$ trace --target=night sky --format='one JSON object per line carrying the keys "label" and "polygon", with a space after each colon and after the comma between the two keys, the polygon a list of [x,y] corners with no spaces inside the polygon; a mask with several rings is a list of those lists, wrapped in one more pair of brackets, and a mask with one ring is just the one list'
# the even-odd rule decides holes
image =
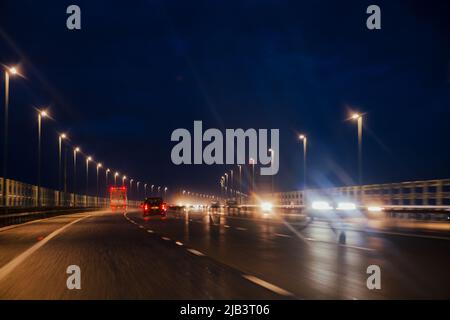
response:
{"label": "night sky", "polygon": [[[177,128],[186,128],[193,132],[193,120],[202,120],[205,128],[280,128],[280,170],[274,182],[281,191],[302,188],[302,151],[297,136],[300,132],[309,135],[308,166],[311,184],[321,186],[355,184],[357,176],[357,134],[355,122],[346,121],[351,110],[366,112],[363,151],[365,184],[450,177],[450,3],[446,1],[275,1],[253,0],[225,1],[48,1],[0,0],[0,64],[19,63],[25,79],[11,79],[10,116],[9,177],[31,183],[36,183],[37,125],[35,107],[47,105],[54,120],[45,120],[43,127],[43,184],[52,188],[57,186],[57,132],[67,132],[72,142],[112,169],[152,184],[210,192],[217,191],[217,179],[232,166],[175,166],[170,162],[171,132]],[[82,12],[82,31],[69,31],[66,27],[66,7],[71,4],[80,5]],[[371,31],[366,28],[366,7],[371,4],[380,5],[382,14],[382,30]],[[2,76],[0,96],[3,102],[4,81]],[[3,111],[1,111],[1,133],[3,142]]]}

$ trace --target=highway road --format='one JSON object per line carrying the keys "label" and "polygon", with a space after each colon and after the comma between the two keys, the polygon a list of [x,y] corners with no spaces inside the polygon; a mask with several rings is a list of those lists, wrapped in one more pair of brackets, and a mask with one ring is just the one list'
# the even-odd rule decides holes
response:
{"label": "highway road", "polygon": [[[347,244],[339,244],[335,233],[327,223],[318,221],[303,229],[300,224],[278,221],[212,214],[205,212],[169,213],[167,218],[153,217],[144,220],[138,211],[122,212],[100,211],[58,216],[0,230],[0,299],[371,299],[450,298],[450,238],[417,233],[392,232],[388,233],[347,231]],[[81,269],[81,290],[69,290],[66,285],[67,275],[66,268],[70,265],[78,265]],[[381,269],[381,290],[369,290],[366,285],[367,275],[366,270],[369,265],[378,265]]]}

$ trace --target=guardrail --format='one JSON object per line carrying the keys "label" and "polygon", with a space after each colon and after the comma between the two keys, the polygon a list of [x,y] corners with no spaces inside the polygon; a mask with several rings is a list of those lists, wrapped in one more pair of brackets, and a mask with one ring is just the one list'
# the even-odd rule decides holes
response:
{"label": "guardrail", "polygon": [[277,193],[273,193],[274,202],[281,205],[305,205],[306,199],[321,195],[332,197],[342,197],[354,200],[364,204],[376,203],[380,205],[392,205],[403,206],[407,205],[418,206],[425,206],[429,205],[442,206],[450,206],[450,179],[417,181],[383,184],[377,184],[357,186],[350,186],[334,188],[314,189]]}
{"label": "guardrail", "polygon": [[[38,201],[38,187],[33,185],[9,179],[4,179],[0,177],[0,226],[22,223],[30,220],[63,214],[72,213],[89,210],[94,210],[109,207],[110,203],[109,198],[83,195],[71,193],[67,193],[41,187],[40,190],[40,201]],[[138,201],[128,201],[128,207],[138,207],[140,202]],[[4,191],[6,191],[6,198],[4,198]]]}

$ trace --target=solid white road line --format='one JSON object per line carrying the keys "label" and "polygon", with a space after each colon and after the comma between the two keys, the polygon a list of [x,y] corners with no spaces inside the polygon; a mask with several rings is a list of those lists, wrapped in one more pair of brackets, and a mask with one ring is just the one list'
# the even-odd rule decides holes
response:
{"label": "solid white road line", "polygon": [[16,257],[8,263],[1,268],[0,269],[0,281],[5,277],[37,250],[43,246],[53,238],[59,234],[72,225],[90,216],[88,215],[75,220],[54,231],[50,234],[38,242]]}
{"label": "solid white road line", "polygon": [[287,296],[292,296],[294,295],[290,292],[270,283],[251,275],[242,275],[244,278],[254,283],[267,289],[280,295]]}
{"label": "solid white road line", "polygon": [[275,236],[287,238],[291,238],[291,236],[286,234],[275,233]]}
{"label": "solid white road line", "polygon": [[194,249],[188,249],[186,250],[193,254],[199,256],[203,256],[205,255],[201,252]]}

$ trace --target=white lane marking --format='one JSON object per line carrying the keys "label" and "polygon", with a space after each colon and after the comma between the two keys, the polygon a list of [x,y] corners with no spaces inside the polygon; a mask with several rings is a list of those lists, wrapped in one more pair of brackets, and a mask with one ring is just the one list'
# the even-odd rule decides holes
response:
{"label": "white lane marking", "polygon": [[339,246],[349,248],[360,250],[367,251],[375,251],[375,249],[363,247],[350,245],[340,244],[339,245]]}
{"label": "white lane marking", "polygon": [[188,249],[186,250],[193,254],[199,256],[203,256],[205,255],[201,252],[194,249]]}
{"label": "white lane marking", "polygon": [[337,243],[328,241],[315,239],[311,238],[305,238],[306,240],[310,241],[323,243],[337,245],[341,247],[343,247],[360,250],[367,251],[375,251],[375,249],[363,247],[350,245],[342,244]]}
{"label": "white lane marking", "polygon": [[171,239],[167,237],[161,237],[162,239],[166,241],[170,241]]}
{"label": "white lane marking", "polygon": [[178,241],[175,242],[175,243],[180,246],[184,246],[182,245],[184,244]]}
{"label": "white lane marking", "polygon": [[24,261],[31,255],[36,251],[47,243],[53,238],[59,234],[72,225],[90,216],[88,215],[75,220],[54,231],[43,239],[38,242],[16,257],[8,263],[1,268],[0,269],[0,281],[5,277]]}
{"label": "white lane marking", "polygon": [[147,232],[149,233],[153,233],[153,230],[148,229]]}
{"label": "white lane marking", "polygon": [[225,228],[230,228],[230,226],[228,225],[224,225]]}
{"label": "white lane marking", "polygon": [[244,278],[254,283],[267,289],[280,295],[287,296],[292,296],[294,295],[290,292],[270,283],[251,275],[242,275]]}
{"label": "white lane marking", "polygon": [[237,227],[234,229],[242,231],[246,231],[248,229],[241,227]]}
{"label": "white lane marking", "polygon": [[144,227],[145,226],[139,225],[139,228],[143,229]]}
{"label": "white lane marking", "polygon": [[291,238],[291,236],[286,234],[275,233],[275,236],[289,238]]}

